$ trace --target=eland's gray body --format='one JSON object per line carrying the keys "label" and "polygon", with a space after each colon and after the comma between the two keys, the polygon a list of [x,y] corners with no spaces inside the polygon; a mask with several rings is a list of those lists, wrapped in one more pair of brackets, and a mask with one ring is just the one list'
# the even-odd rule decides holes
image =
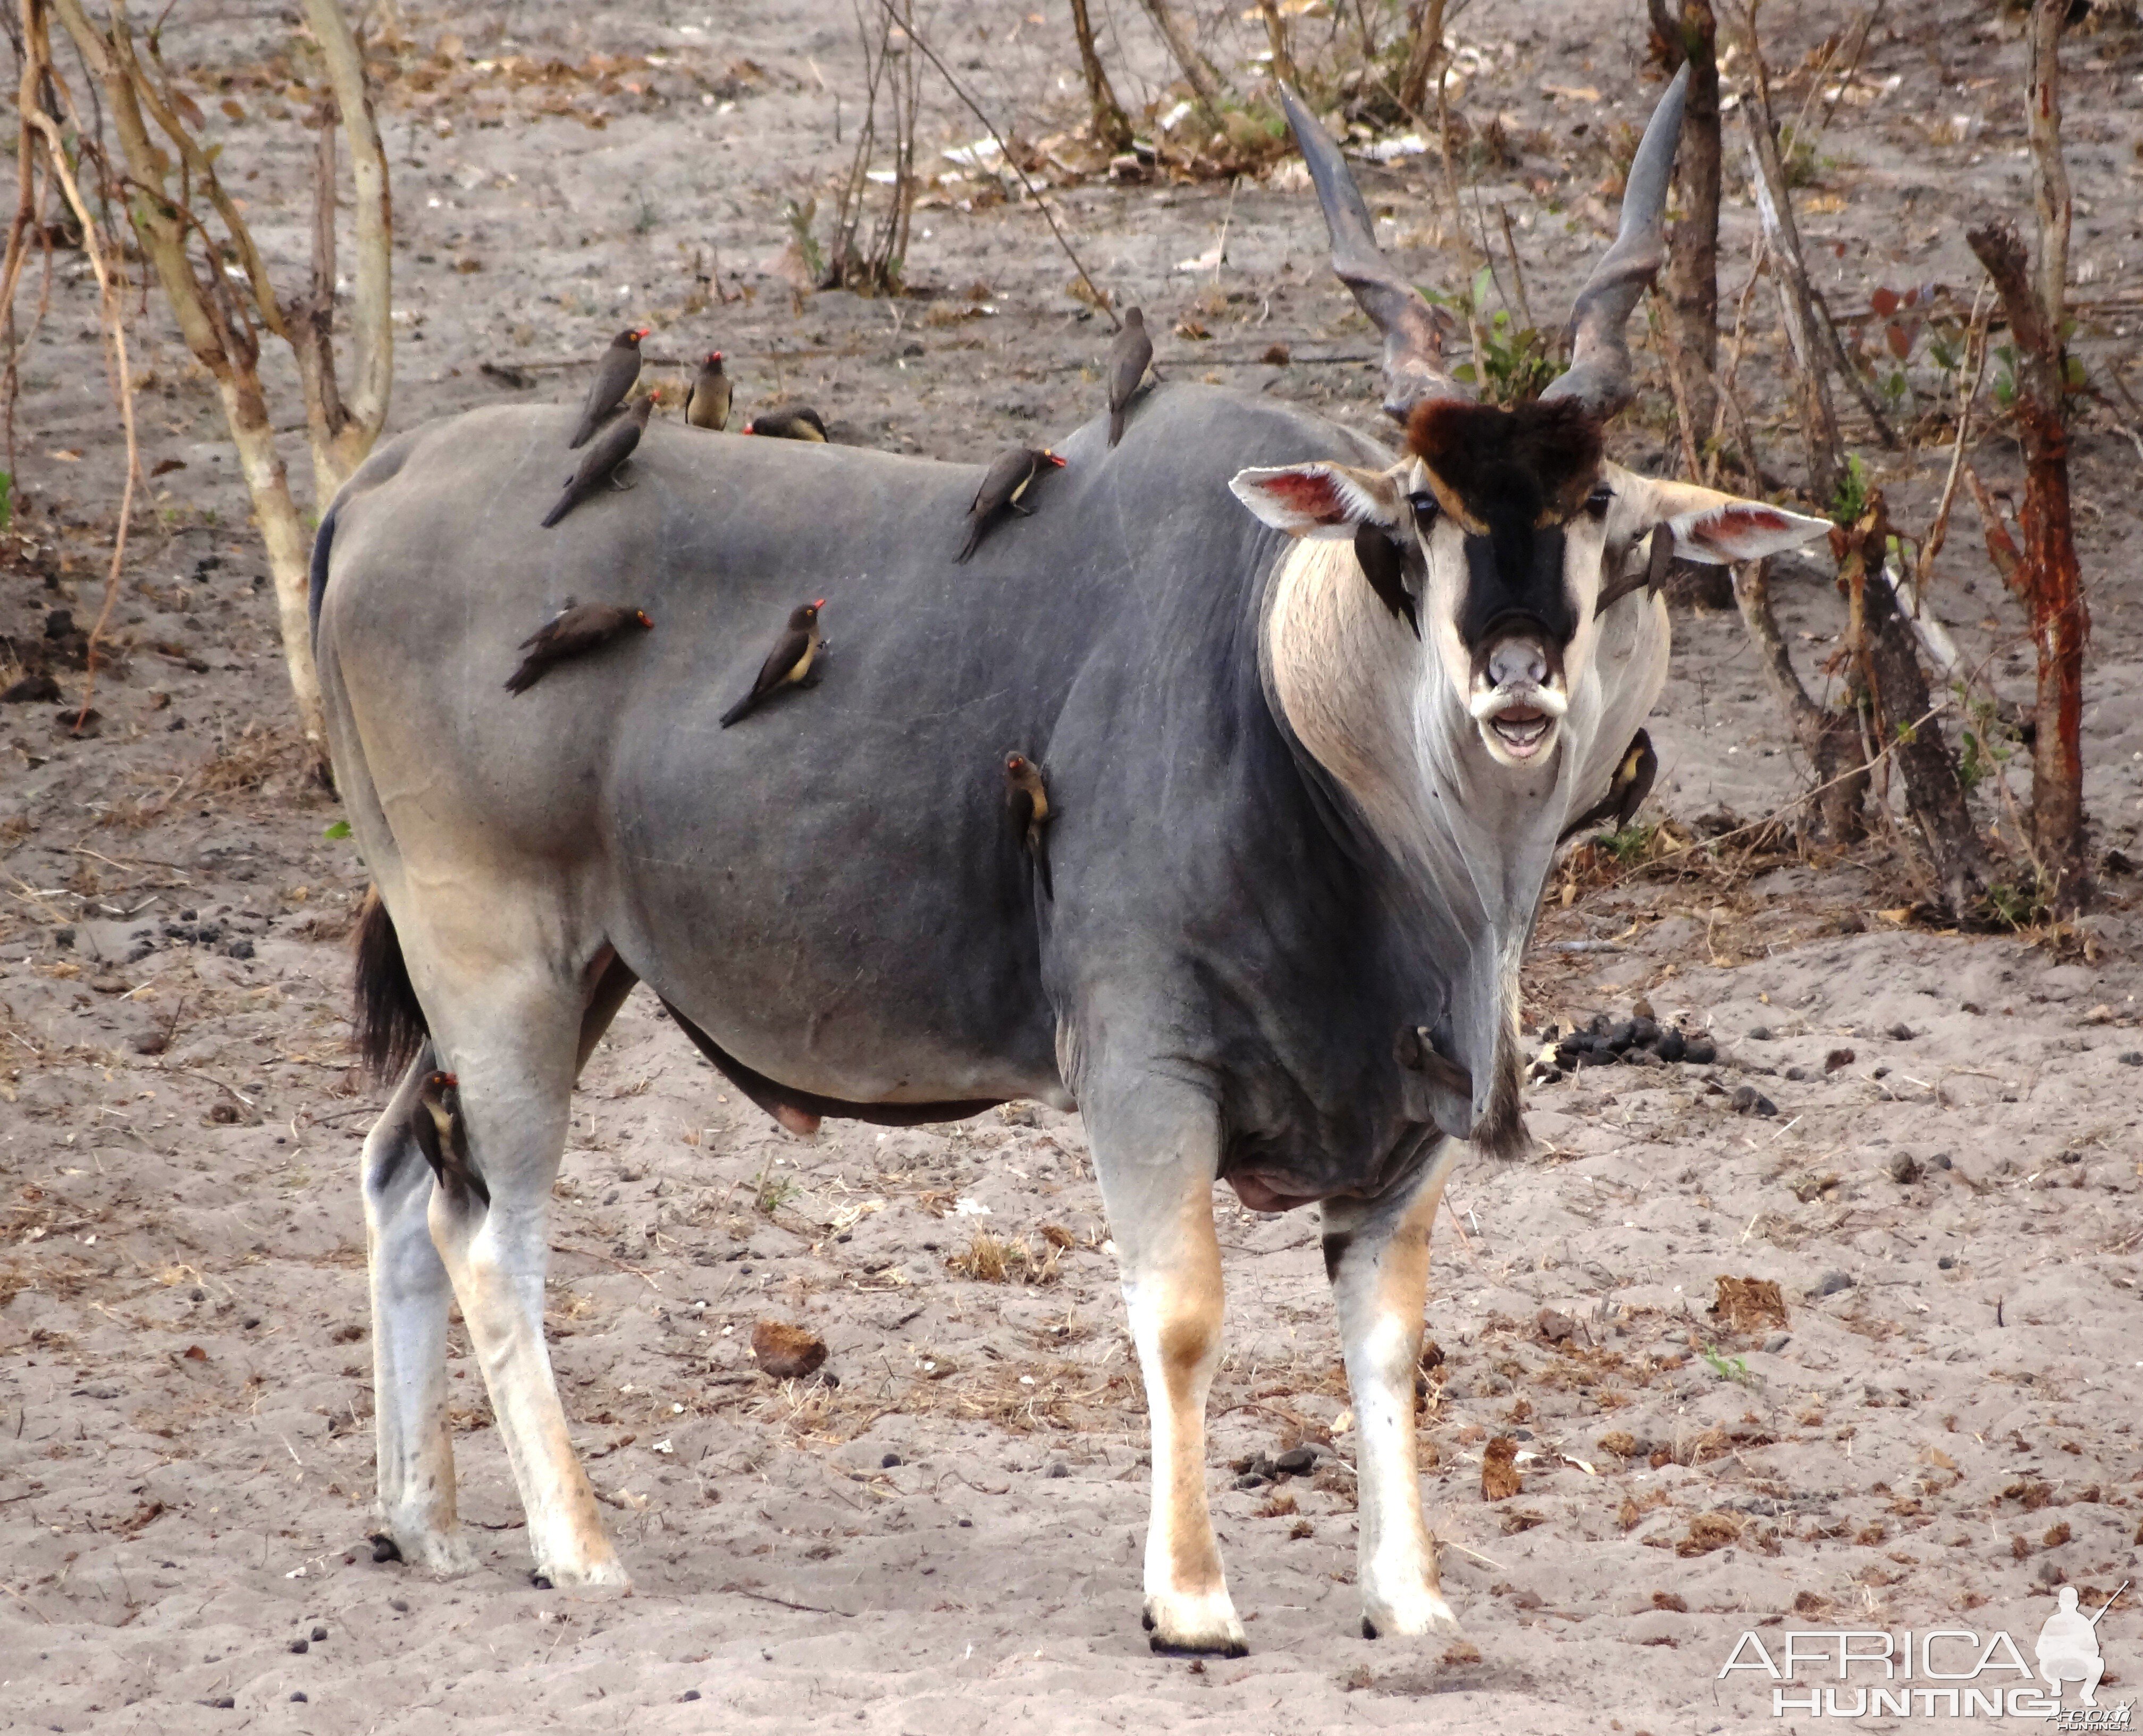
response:
{"label": "eland's gray body", "polygon": [[[577,1069],[635,981],[648,983],[732,1079],[794,1126],[824,1113],[902,1121],[963,1114],[1015,1096],[1079,1105],[1091,1135],[1154,1419],[1155,1511],[1146,1559],[1146,1613],[1157,1646],[1240,1649],[1204,1494],[1203,1402],[1218,1353],[1221,1301],[1210,1190],[1223,1177],[1260,1207],[1319,1201],[1359,1426],[1363,1614],[1372,1631],[1418,1634],[1447,1624],[1413,1476],[1413,1404],[1430,1219],[1462,1140],[1517,1149],[1516,969],[1561,829],[1601,794],[1665,677],[1665,611],[1642,589],[1595,606],[1661,524],[1702,559],[1800,540],[1808,521],[1627,473],[1579,454],[1581,508],[1542,508],[1522,563],[1433,464],[1418,412],[1409,457],[1272,401],[1179,385],[1150,392],[1113,452],[1098,419],[1057,448],[1067,461],[964,566],[954,565],[973,468],[875,453],[651,428],[621,492],[539,531],[572,423],[564,410],[495,408],[414,431],[375,453],[328,515],[314,561],[315,630],[335,768],[429,1036],[366,1150],[383,1521],[409,1559],[448,1571],[470,1560],[456,1531],[443,1351],[449,1289],[463,1306],[525,1503],[537,1569],[556,1582],[623,1581],[569,1442],[542,1339],[544,1219]],[[656,626],[507,695],[513,647],[571,596],[645,609]],[[407,1130],[418,1080],[435,1064],[456,1074],[472,1160],[490,1195],[437,1189]],[[719,728],[790,607],[822,595],[828,650],[816,680]],[[1046,769],[1054,897],[1040,893],[1002,803],[1008,749]],[[1348,539],[1365,526],[1403,548],[1418,595],[1421,633],[1371,594]],[[1418,402],[1436,368],[1410,351],[1391,373]]]}

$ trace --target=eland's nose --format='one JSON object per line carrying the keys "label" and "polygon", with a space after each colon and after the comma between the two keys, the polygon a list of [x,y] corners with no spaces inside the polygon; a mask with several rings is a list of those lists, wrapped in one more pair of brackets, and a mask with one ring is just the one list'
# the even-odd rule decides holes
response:
{"label": "eland's nose", "polygon": [[1528,640],[1506,640],[1491,652],[1487,666],[1491,682],[1498,688],[1521,684],[1542,685],[1547,677],[1547,659],[1542,646]]}

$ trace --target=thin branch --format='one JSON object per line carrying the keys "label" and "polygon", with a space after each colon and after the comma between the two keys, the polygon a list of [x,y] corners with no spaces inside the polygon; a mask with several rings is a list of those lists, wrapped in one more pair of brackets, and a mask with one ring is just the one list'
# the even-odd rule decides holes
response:
{"label": "thin branch", "polygon": [[[1111,303],[1087,272],[1042,195],[1012,154],[1003,136],[939,56],[913,27],[906,26],[911,42],[943,76],[956,96],[985,127],[1030,198],[1043,215],[1055,238],[1088,291],[1094,305],[1111,320],[1112,328],[1121,330],[1122,324]],[[889,17],[898,19],[891,0],[878,0]]]}
{"label": "thin branch", "polygon": [[1936,513],[1915,561],[1916,589],[1923,592],[1932,576],[1934,561],[1945,541],[1968,448],[1972,413],[1983,373],[1988,344],[1988,326],[1993,304],[1984,299],[1984,291],[1976,289],[1972,319],[1967,332],[1964,364],[1959,373],[1959,406],[1957,433],[1951,462]]}

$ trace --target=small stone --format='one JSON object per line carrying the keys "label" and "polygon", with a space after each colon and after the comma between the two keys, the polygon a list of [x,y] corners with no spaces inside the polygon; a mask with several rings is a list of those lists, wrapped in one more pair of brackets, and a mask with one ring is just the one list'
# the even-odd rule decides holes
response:
{"label": "small stone", "polygon": [[1265,1486],[1270,1480],[1255,1472],[1245,1472],[1235,1479],[1233,1486],[1237,1490],[1255,1490]]}
{"label": "small stone", "polygon": [[1635,1028],[1633,1023],[1626,1021],[1615,1026],[1606,1035],[1606,1041],[1607,1046],[1618,1055],[1630,1048],[1635,1041]]}
{"label": "small stone", "polygon": [[888,1452],[883,1456],[881,1461],[881,1468],[888,1469],[900,1467],[905,1462],[898,1453]]}
{"label": "small stone", "polygon": [[1839,1047],[1832,1050],[1826,1055],[1824,1065],[1825,1073],[1833,1072],[1853,1064],[1857,1058],[1855,1051],[1849,1047]]}
{"label": "small stone", "polygon": [[398,1613],[408,1613],[410,1606],[407,1600],[398,1597],[389,1600],[389,1608]]}
{"label": "small stone", "polygon": [[403,1558],[395,1541],[390,1536],[383,1533],[374,1535],[369,1539],[372,1547],[372,1558],[375,1564],[381,1564],[401,1561]]}
{"label": "small stone", "polygon": [[1899,1151],[1892,1157],[1888,1167],[1890,1176],[1901,1185],[1909,1185],[1919,1180],[1922,1173],[1918,1161],[1908,1152]]}
{"label": "small stone", "polygon": [[1065,1462],[1057,1460],[1048,1466],[1046,1475],[1049,1479],[1057,1480],[1067,1479],[1070,1475],[1070,1468]]}
{"label": "small stone", "polygon": [[1913,1041],[1918,1034],[1908,1024],[1900,1021],[1888,1027],[1886,1034],[1893,1040],[1899,1041]]}
{"label": "small stone", "polygon": [[1786,1069],[1783,1076],[1790,1081],[1800,1082],[1808,1081],[1811,1076],[1805,1069],[1799,1066],[1791,1066]]}
{"label": "small stone", "polygon": [[311,1630],[309,1637],[312,1641],[316,1643],[326,1640],[329,1637],[329,1631],[325,1625],[315,1625]]}
{"label": "small stone", "polygon": [[1929,1160],[1932,1165],[1947,1170],[1952,1169],[1953,1165],[1950,1155],[1945,1152],[1937,1154]]}
{"label": "small stone", "polygon": [[2124,1052],[2118,1056],[2119,1064],[2131,1066],[2143,1067],[2143,1051],[2131,1051]]}
{"label": "small stone", "polygon": [[1849,1274],[1840,1270],[1834,1269],[1827,1273],[1820,1279],[1813,1293],[1817,1298],[1827,1297],[1853,1288],[1854,1281]]}
{"label": "small stone", "polygon": [[685,1691],[681,1696],[681,1702],[697,1702],[701,1697],[700,1690],[691,1689]]}
{"label": "small stone", "polygon": [[1282,1473],[1296,1476],[1307,1474],[1314,1469],[1318,1455],[1318,1449],[1314,1444],[1303,1443],[1280,1453],[1273,1461],[1274,1469]]}
{"label": "small stone", "polygon": [[1938,1269],[1945,1271],[1953,1269],[1957,1264],[1953,1256],[1943,1255],[1938,1259]]}
{"label": "small stone", "polygon": [[303,1690],[298,1690],[291,1693],[289,1698],[290,1703],[299,1704],[308,1703],[308,1697]]}
{"label": "small stone", "polygon": [[1660,1030],[1656,1022],[1648,1016],[1638,1016],[1631,1021],[1632,1041],[1635,1046],[1648,1048],[1656,1047],[1660,1037]]}
{"label": "small stone", "polygon": [[1744,1085],[1736,1088],[1729,1099],[1730,1107],[1736,1113],[1754,1115],[1764,1117],[1774,1116],[1778,1110],[1773,1101],[1750,1086]]}
{"label": "small stone", "polygon": [[1676,1028],[1669,1027],[1662,1029],[1654,1050],[1662,1061],[1674,1063],[1681,1061],[1687,1053],[1687,1043],[1684,1034]]}
{"label": "small stone", "polygon": [[309,1651],[309,1642],[305,1639],[301,1637],[290,1641],[288,1649],[292,1654],[302,1654]]}
{"label": "small stone", "polygon": [[1684,1059],[1690,1064],[1701,1066],[1712,1064],[1717,1059],[1717,1050],[1715,1041],[1706,1037],[1686,1038]]}
{"label": "small stone", "polygon": [[1750,1031],[1748,1036],[1750,1040],[1754,1041],[1769,1041],[1774,1040],[1774,1033],[1768,1026],[1759,1026]]}
{"label": "small stone", "polygon": [[1779,1331],[1769,1335],[1763,1342],[1762,1349],[1768,1353],[1776,1354],[1782,1351],[1790,1342],[1790,1334]]}

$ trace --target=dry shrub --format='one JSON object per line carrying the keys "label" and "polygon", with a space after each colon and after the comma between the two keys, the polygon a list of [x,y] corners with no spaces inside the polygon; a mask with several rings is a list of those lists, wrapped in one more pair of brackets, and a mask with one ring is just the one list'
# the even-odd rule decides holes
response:
{"label": "dry shrub", "polygon": [[1804,1590],[1796,1594],[1792,1607],[1794,1614],[1807,1618],[1821,1618],[1828,1614],[1831,1607],[1830,1600],[1813,1591]]}
{"label": "dry shrub", "polygon": [[1273,1496],[1256,1510],[1256,1517],[1274,1518],[1294,1516],[1299,1512],[1299,1506],[1293,1493],[1281,1492]]}
{"label": "dry shrub", "polygon": [[1716,1279],[1716,1296],[1710,1311],[1736,1333],[1754,1333],[1767,1328],[1783,1328],[1788,1324],[1788,1313],[1779,1286],[1775,1282],[1750,1277],[1737,1279],[1722,1275]]}
{"label": "dry shrub", "polygon": [[1688,1605],[1685,1600],[1678,1594],[1666,1591],[1655,1591],[1652,1595],[1652,1605],[1656,1610],[1674,1613],[1688,1613]]}
{"label": "dry shrub", "polygon": [[1482,1475],[1482,1493],[1483,1501],[1492,1502],[1513,1497],[1520,1491],[1522,1478],[1513,1463],[1518,1448],[1514,1438],[1500,1435],[1490,1440],[1484,1449]]}
{"label": "dry shrub", "polygon": [[278,773],[306,774],[314,757],[296,725],[277,728],[257,721],[249,722],[235,739],[223,744],[193,775],[193,787],[201,794],[235,794],[258,789]]}
{"label": "dry shrub", "polygon": [[1675,1554],[1685,1557],[1700,1556],[1736,1542],[1741,1536],[1745,1522],[1735,1515],[1721,1511],[1711,1511],[1695,1515],[1689,1522],[1687,1535],[1675,1545]]}
{"label": "dry shrub", "polygon": [[1636,1456],[1639,1450],[1639,1444],[1631,1434],[1618,1429],[1600,1437],[1596,1444],[1601,1452],[1626,1459]]}
{"label": "dry shrub", "polygon": [[1626,1496],[1621,1503],[1616,1515],[1617,1523],[1625,1532],[1634,1529],[1647,1513],[1666,1504],[1669,1498],[1666,1491],[1656,1489],[1641,1497]]}
{"label": "dry shrub", "polygon": [[977,1282],[1002,1283],[1017,1281],[1035,1286],[1050,1285],[1058,1279],[1061,1245],[1047,1234],[1049,1227],[1045,1225],[1043,1249],[1038,1255],[1023,1238],[1001,1237],[979,1227],[973,1232],[968,1249],[948,1256],[946,1266],[955,1274]]}
{"label": "dry shrub", "polygon": [[761,1371],[777,1379],[802,1378],[817,1372],[825,1361],[829,1352],[824,1340],[806,1328],[769,1318],[759,1321],[753,1329],[751,1351]]}
{"label": "dry shrub", "polygon": [[1503,1535],[1515,1535],[1546,1523],[1546,1516],[1535,1509],[1513,1509],[1506,1511],[1500,1521]]}

